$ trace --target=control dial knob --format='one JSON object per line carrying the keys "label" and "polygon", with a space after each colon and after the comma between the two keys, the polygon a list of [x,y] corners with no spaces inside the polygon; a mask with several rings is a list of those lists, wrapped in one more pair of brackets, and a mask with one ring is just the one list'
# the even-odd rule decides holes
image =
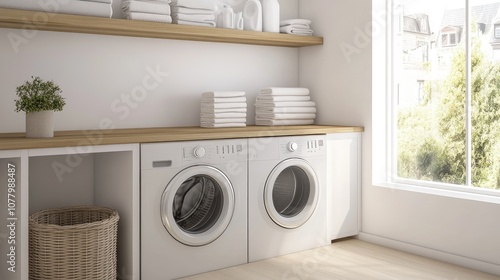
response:
{"label": "control dial knob", "polygon": [[202,158],[205,154],[206,152],[204,148],[199,146],[200,147],[196,147],[193,151],[194,156],[197,158]]}
{"label": "control dial knob", "polygon": [[289,142],[287,147],[290,152],[293,152],[297,150],[298,146],[299,145],[295,142]]}

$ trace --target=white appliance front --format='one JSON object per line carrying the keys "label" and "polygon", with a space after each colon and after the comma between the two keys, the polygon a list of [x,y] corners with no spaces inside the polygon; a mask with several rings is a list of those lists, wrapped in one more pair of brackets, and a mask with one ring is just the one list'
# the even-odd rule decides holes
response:
{"label": "white appliance front", "polygon": [[247,140],[211,140],[145,144],[141,144],[141,280],[156,280],[173,279],[246,263],[247,259]]}
{"label": "white appliance front", "polygon": [[329,244],[327,236],[326,187],[326,137],[323,135],[308,136],[255,138],[249,139],[249,182],[248,186],[249,226],[249,261],[251,262],[327,245]]}

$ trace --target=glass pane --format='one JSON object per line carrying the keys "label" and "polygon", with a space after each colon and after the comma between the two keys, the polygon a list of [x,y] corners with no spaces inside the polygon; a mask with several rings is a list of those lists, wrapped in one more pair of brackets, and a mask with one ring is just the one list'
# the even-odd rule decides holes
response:
{"label": "glass pane", "polygon": [[272,192],[273,203],[276,210],[282,217],[293,217],[300,213],[306,205],[309,198],[310,190],[310,183],[307,174],[300,168],[293,166],[285,169],[279,174],[274,184]]}
{"label": "glass pane", "polygon": [[395,77],[398,87],[394,111],[396,116],[396,142],[397,176],[403,178],[457,184],[466,184],[466,157],[465,68],[465,37],[463,33],[465,29],[465,0],[418,0],[401,0],[401,20],[404,24],[403,32],[396,37],[395,45],[399,46],[395,61]]}
{"label": "glass pane", "polygon": [[471,78],[472,86],[472,179],[472,184],[478,187],[496,189],[500,189],[500,59],[500,40],[495,38],[495,24],[500,11],[500,1],[490,1],[470,0],[473,24],[471,26],[479,28],[471,28],[472,44],[471,56],[472,62],[472,74]]}
{"label": "glass pane", "polygon": [[219,184],[209,176],[199,175],[187,179],[178,189],[174,198],[173,206],[173,212],[174,218],[179,227],[185,231],[191,233],[201,233],[207,231],[216,223],[220,216],[222,208],[223,196]]}

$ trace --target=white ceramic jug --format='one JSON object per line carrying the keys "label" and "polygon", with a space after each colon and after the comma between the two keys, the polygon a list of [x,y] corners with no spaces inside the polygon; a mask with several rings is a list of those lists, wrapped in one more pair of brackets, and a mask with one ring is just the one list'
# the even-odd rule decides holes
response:
{"label": "white ceramic jug", "polygon": [[277,0],[261,0],[262,2],[262,19],[263,31],[266,32],[272,32],[279,33],[280,31],[280,8],[279,4]]}
{"label": "white ceramic jug", "polygon": [[244,29],[247,30],[258,31],[262,31],[262,6],[259,0],[248,0],[245,5],[244,10],[243,8]]}
{"label": "white ceramic jug", "polygon": [[221,27],[226,28],[234,29],[235,27],[235,15],[232,8],[228,5],[224,5],[223,9],[222,10],[219,15],[220,20],[218,21],[221,23]]}

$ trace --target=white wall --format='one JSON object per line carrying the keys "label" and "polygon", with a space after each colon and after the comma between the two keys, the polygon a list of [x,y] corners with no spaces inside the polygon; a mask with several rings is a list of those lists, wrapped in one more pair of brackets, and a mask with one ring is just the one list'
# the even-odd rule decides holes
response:
{"label": "white wall", "polygon": [[[365,129],[363,136],[362,236],[376,242],[481,269],[500,275],[500,220],[498,216],[500,212],[500,205],[445,197],[372,186],[372,135],[379,132],[372,124],[372,46],[370,41],[365,42],[365,27],[370,28],[372,7],[372,0],[349,1],[313,0],[301,0],[299,4],[300,17],[312,19],[315,33],[324,37],[325,45],[316,47],[302,48],[299,52],[299,85],[311,88],[319,107],[319,122],[329,124],[363,125]],[[345,52],[348,45],[356,48],[347,48],[350,52]],[[374,164],[383,165],[383,161]],[[374,152],[379,147],[373,147]]]}
{"label": "white wall", "polygon": [[[24,113],[14,113],[15,88],[34,76],[55,81],[62,89],[67,101],[64,111],[55,114],[55,130],[99,129],[101,121],[110,122],[117,128],[144,127],[199,126],[199,100],[202,92],[216,90],[246,90],[249,108],[247,119],[249,124],[254,123],[254,99],[261,88],[271,86],[298,86],[298,48],[289,48],[155,39],[36,31],[26,31],[15,29],[0,29],[0,132],[24,132]],[[281,17],[286,18],[297,17],[298,0],[281,1]],[[14,47],[7,36],[13,33],[21,36],[28,34],[27,42]],[[146,81],[152,88],[145,93],[137,91],[149,75],[153,78]],[[154,79],[147,69],[163,73],[158,79]]]}

